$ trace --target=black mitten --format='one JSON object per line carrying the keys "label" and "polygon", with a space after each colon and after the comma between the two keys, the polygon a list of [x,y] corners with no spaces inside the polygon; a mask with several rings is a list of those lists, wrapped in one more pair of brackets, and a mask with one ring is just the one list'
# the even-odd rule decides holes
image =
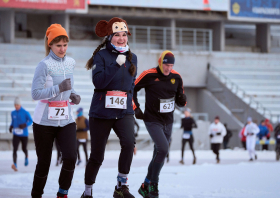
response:
{"label": "black mitten", "polygon": [[144,115],[141,109],[139,108],[137,108],[133,111],[135,111],[135,117],[138,119],[142,119],[143,121]]}

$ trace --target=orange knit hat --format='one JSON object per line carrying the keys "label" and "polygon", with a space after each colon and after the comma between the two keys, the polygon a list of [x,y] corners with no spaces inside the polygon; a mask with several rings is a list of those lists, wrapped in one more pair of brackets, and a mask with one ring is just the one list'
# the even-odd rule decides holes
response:
{"label": "orange knit hat", "polygon": [[48,39],[48,44],[50,44],[50,42],[54,39],[59,36],[67,36],[69,38],[65,29],[59,24],[53,24],[47,29],[46,34],[46,35]]}

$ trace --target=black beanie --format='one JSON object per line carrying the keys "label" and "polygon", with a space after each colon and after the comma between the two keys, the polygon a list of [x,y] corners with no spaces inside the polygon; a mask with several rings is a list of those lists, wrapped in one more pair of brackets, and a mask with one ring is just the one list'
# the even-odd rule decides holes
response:
{"label": "black beanie", "polygon": [[162,63],[165,64],[174,64],[175,62],[175,58],[173,54],[172,53],[168,53],[164,56],[163,61]]}

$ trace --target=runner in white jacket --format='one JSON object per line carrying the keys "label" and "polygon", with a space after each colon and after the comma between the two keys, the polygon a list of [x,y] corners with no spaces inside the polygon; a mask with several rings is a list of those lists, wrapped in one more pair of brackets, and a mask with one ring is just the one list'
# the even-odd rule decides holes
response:
{"label": "runner in white jacket", "polygon": [[223,141],[223,137],[226,135],[226,131],[225,127],[220,121],[219,117],[217,116],[216,115],[214,122],[210,125],[208,134],[209,134],[211,141],[211,147],[212,151],[216,154],[216,159],[218,164],[220,162],[219,153],[220,146]]}
{"label": "runner in white jacket", "polygon": [[246,137],[246,147],[249,152],[250,160],[251,161],[253,161],[253,158],[257,159],[257,155],[255,154],[256,136],[259,132],[260,131],[258,126],[254,123],[252,122],[252,118],[250,117],[248,117],[247,122],[248,123],[245,128],[244,134]]}

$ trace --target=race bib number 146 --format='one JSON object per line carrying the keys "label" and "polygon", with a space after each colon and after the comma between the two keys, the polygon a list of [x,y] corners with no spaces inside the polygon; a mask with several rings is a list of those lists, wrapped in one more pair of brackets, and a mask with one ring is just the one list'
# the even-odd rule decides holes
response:
{"label": "race bib number 146", "polygon": [[105,108],[109,108],[126,109],[127,107],[127,96],[126,92],[116,91],[108,91],[106,95]]}

